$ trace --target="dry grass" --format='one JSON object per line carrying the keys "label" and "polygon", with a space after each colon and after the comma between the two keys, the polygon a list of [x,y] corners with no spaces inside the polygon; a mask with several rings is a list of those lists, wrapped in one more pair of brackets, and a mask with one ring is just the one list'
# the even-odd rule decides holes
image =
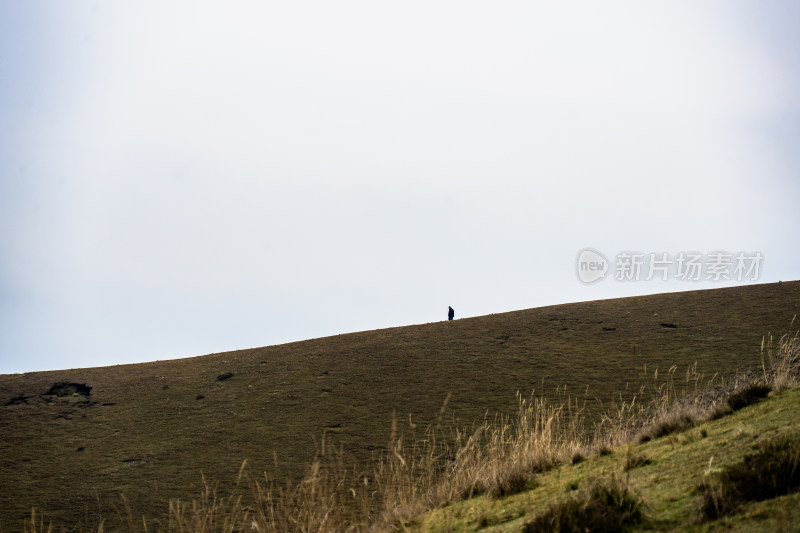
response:
{"label": "dry grass", "polygon": [[[543,399],[520,399],[517,417],[487,420],[469,432],[438,423],[429,427],[408,447],[394,419],[387,453],[377,459],[377,466],[368,473],[346,465],[350,463],[341,449],[330,449],[322,440],[317,454],[300,484],[280,483],[267,478],[250,479],[243,464],[236,486],[249,488],[243,494],[219,497],[216,488],[204,480],[200,496],[188,501],[174,500],[170,502],[169,521],[160,528],[169,532],[290,531],[367,531],[402,529],[420,515],[432,509],[482,493],[500,497],[524,490],[530,486],[536,474],[570,458],[580,444],[581,416],[562,407],[549,406]],[[147,521],[137,521],[128,512],[124,520],[130,531],[145,531]]]}
{"label": "dry grass", "polygon": [[[762,367],[765,377],[764,381],[769,383],[775,392],[779,392],[785,388],[797,386],[800,381],[800,333],[796,332],[792,334],[784,334],[778,340],[776,348],[772,334],[764,338],[761,345]],[[766,363],[770,364],[769,376],[767,376]],[[795,316],[792,320],[792,327],[797,317]]]}
{"label": "dry grass", "polygon": [[37,515],[36,509],[31,510],[31,518],[25,520],[23,526],[23,533],[51,533],[54,529],[51,523],[46,524],[43,514]]}
{"label": "dry grass", "polygon": [[378,478],[387,480],[387,499],[394,502],[389,508],[393,520],[408,521],[423,511],[479,494],[500,497],[524,490],[533,480],[534,475],[569,459],[582,444],[582,416],[563,406],[550,406],[543,398],[524,399],[518,396],[519,408],[516,417],[487,420],[469,433],[454,429],[450,435],[435,435],[438,429],[432,428],[416,448],[406,451],[401,448],[402,437],[392,447],[393,452],[382,465]]}

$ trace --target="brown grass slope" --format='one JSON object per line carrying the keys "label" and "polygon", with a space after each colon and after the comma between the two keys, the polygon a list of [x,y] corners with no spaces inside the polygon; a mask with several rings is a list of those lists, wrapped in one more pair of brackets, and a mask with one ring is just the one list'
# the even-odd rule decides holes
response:
{"label": "brown grass slope", "polygon": [[[556,399],[566,389],[573,397],[586,398],[589,409],[632,396],[655,368],[686,367],[695,362],[700,373],[728,375],[759,362],[759,345],[764,334],[784,332],[800,307],[800,281],[560,305],[466,319],[342,335],[282,345],[157,363],[0,376],[0,530],[16,531],[33,506],[47,511],[54,522],[96,527],[101,515],[112,523],[123,492],[136,512],[163,518],[169,499],[199,492],[200,473],[224,483],[234,480],[244,459],[252,470],[278,477],[297,476],[312,457],[322,434],[362,460],[386,446],[393,411],[401,421],[425,424],[435,418],[446,395],[451,394],[448,407],[465,425],[489,412],[514,413],[517,391],[538,393]],[[52,389],[58,383],[86,384],[90,392],[70,388]]]}

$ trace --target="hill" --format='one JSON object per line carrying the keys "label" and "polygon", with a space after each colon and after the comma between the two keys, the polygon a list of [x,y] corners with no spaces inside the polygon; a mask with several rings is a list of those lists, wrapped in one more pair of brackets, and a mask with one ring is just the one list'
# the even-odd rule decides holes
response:
{"label": "hill", "polygon": [[770,332],[785,332],[800,308],[800,281],[559,305],[445,322],[349,334],[282,345],[165,362],[0,376],[0,479],[9,490],[0,491],[0,529],[16,531],[33,506],[45,510],[54,522],[96,527],[100,516],[112,523],[123,492],[135,511],[163,521],[169,499],[198,493],[202,475],[230,484],[246,459],[250,470],[279,478],[299,476],[317,448],[323,433],[355,459],[364,460],[387,447],[394,412],[404,423],[422,425],[436,419],[447,397],[448,414],[467,426],[487,413],[516,411],[516,392],[527,394],[533,389],[555,401],[569,394],[585,403],[590,419],[612,401],[628,401],[657,368],[697,366],[697,372],[725,377],[758,364],[761,339]]}

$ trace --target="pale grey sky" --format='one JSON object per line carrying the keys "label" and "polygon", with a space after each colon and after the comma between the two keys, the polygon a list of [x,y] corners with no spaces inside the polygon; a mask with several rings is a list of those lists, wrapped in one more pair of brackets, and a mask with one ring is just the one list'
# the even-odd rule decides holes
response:
{"label": "pale grey sky", "polygon": [[105,365],[183,357],[363,330],[443,320],[452,305],[458,318],[581,300],[716,287],[753,281],[603,281],[585,286],[576,277],[576,254],[590,246],[613,260],[618,253],[760,252],[764,258],[757,282],[797,279],[800,262],[795,236],[800,219],[800,6],[791,1],[535,2],[221,2],[89,1],[24,2],[0,0],[0,373]]}

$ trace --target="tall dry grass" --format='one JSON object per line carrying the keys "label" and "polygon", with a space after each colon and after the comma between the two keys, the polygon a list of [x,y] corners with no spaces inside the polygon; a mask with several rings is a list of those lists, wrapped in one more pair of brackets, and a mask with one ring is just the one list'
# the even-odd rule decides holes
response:
{"label": "tall dry grass", "polygon": [[558,406],[549,405],[546,400],[533,397],[527,399],[518,394],[518,410],[515,416],[485,419],[470,431],[452,427],[446,434],[438,425],[427,429],[423,439],[417,441],[409,448],[404,447],[402,436],[394,438],[390,443],[390,453],[380,462],[375,476],[380,490],[383,507],[376,518],[380,526],[401,525],[431,509],[480,494],[498,497],[524,490],[537,474],[570,459],[576,450],[583,448],[583,417],[577,409],[570,409],[570,404]]}
{"label": "tall dry grass", "polygon": [[[166,523],[153,522],[135,514],[123,499],[119,520],[128,532],[155,531],[204,533],[217,532],[350,532],[403,531],[425,512],[478,494],[500,497],[529,488],[536,483],[536,475],[560,464],[575,462],[623,444],[649,440],[725,414],[727,397],[754,383],[765,383],[775,391],[798,385],[800,374],[800,341],[797,334],[781,336],[776,343],[770,335],[762,342],[762,372],[744,373],[727,380],[715,375],[706,379],[694,365],[679,374],[677,366],[662,372],[652,368],[652,378],[630,401],[613,402],[600,421],[588,428],[585,410],[569,396],[556,406],[539,397],[518,395],[518,410],[514,416],[486,418],[468,429],[443,422],[447,399],[436,421],[419,434],[410,420],[407,426],[394,418],[385,451],[376,457],[372,467],[357,466],[341,449],[330,446],[324,436],[302,480],[296,483],[278,481],[267,476],[252,478],[243,463],[232,494],[219,495],[218,486],[203,479],[202,493],[190,499],[169,501],[169,517]],[[38,533],[55,530],[34,512],[23,530],[27,533]],[[102,522],[96,531],[104,531]]]}
{"label": "tall dry grass", "polygon": [[[800,331],[793,334],[784,334],[777,340],[777,347],[772,334],[762,339],[761,349],[762,367],[764,374],[764,381],[770,384],[777,393],[786,388],[797,386],[800,381]],[[797,317],[792,318],[792,326]],[[767,362],[769,366],[769,372],[767,368]]]}

